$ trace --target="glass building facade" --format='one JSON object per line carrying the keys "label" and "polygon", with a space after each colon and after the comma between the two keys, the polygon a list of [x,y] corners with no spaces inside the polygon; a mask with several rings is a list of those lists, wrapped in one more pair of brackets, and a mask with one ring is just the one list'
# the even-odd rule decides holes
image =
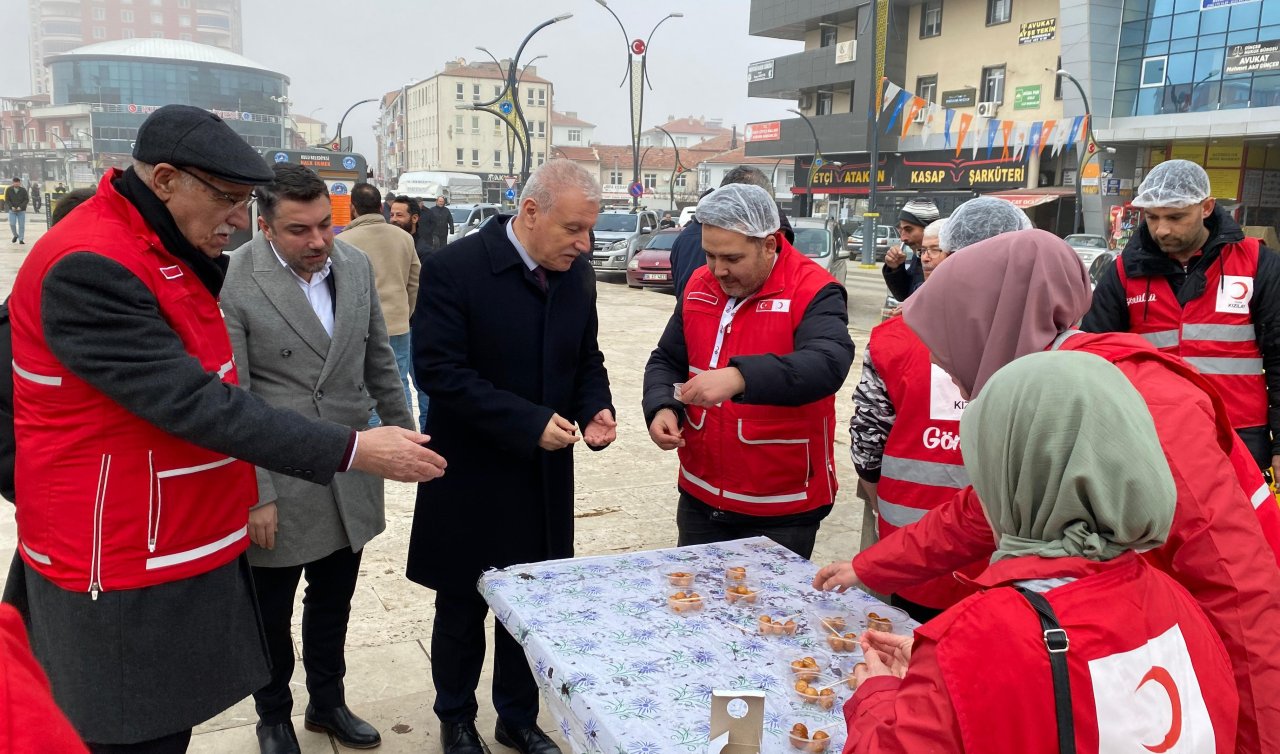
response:
{"label": "glass building facade", "polygon": [[1223,72],[1228,50],[1231,46],[1280,40],[1280,0],[1250,0],[1201,11],[1202,0],[1125,0],[1120,36],[1113,117],[1142,116],[1274,106],[1280,106],[1280,71],[1228,74]]}

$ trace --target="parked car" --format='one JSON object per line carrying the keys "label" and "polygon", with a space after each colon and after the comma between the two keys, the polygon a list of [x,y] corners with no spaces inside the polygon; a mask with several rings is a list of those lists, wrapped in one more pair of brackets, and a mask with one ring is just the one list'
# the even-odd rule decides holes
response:
{"label": "parked car", "polygon": [[850,255],[843,240],[843,233],[837,221],[827,218],[795,218],[790,220],[795,236],[793,246],[806,256],[825,268],[839,283],[844,284],[847,270],[847,261]]}
{"label": "parked car", "polygon": [[681,231],[679,228],[659,231],[650,236],[646,245],[633,256],[627,267],[627,284],[633,288],[673,288],[674,278],[671,266],[670,256],[673,245]]}
{"label": "parked car", "polygon": [[[874,252],[874,261],[882,262],[888,250],[899,238],[895,227],[887,225],[877,225]],[[861,259],[862,251],[862,229],[860,225],[850,233],[846,242],[846,247],[852,257]]]}
{"label": "parked car", "polygon": [[1071,234],[1064,238],[1065,242],[1075,250],[1085,268],[1090,269],[1096,257],[1102,252],[1106,251],[1111,247],[1106,236],[1090,234]]}
{"label": "parked car", "polygon": [[657,228],[658,220],[654,212],[647,210],[635,212],[615,210],[606,210],[599,213],[594,229],[595,241],[591,263],[598,273],[626,274],[630,260]]}
{"label": "parked car", "polygon": [[693,218],[696,210],[696,205],[691,205],[683,208],[680,213],[677,222],[678,226],[683,227],[687,225]]}
{"label": "parked car", "polygon": [[1115,265],[1115,260],[1119,253],[1115,250],[1108,250],[1104,249],[1097,254],[1088,268],[1089,275],[1091,282],[1091,288],[1095,289],[1101,278],[1107,270]]}
{"label": "parked car", "polygon": [[491,217],[500,213],[501,207],[497,204],[460,204],[456,205],[448,205],[454,224],[454,232],[447,237],[447,241],[451,243],[467,235],[469,231],[477,228]]}

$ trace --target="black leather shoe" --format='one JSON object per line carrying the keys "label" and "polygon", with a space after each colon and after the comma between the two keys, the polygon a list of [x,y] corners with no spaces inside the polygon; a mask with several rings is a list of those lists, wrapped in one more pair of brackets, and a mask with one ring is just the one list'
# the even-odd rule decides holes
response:
{"label": "black leather shoe", "polygon": [[495,731],[495,737],[497,741],[505,746],[516,749],[524,754],[561,754],[561,750],[537,727],[518,729],[510,728],[499,718]]}
{"label": "black leather shoe", "polygon": [[361,749],[378,747],[381,743],[380,733],[371,725],[357,716],[345,705],[329,710],[319,710],[308,704],[304,718],[304,725],[308,731],[330,733],[342,746]]}
{"label": "black leather shoe", "polygon": [[259,721],[256,730],[261,754],[300,754],[300,746],[292,723],[288,722],[272,725],[265,725]]}
{"label": "black leather shoe", "polygon": [[487,754],[487,750],[482,743],[477,730],[473,721],[462,723],[452,723],[441,721],[441,737],[444,754]]}

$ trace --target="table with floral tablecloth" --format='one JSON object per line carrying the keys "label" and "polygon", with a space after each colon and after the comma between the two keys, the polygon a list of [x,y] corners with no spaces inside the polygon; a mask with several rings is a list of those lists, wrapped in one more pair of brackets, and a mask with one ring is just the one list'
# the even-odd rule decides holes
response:
{"label": "table with floral tablecloth", "polygon": [[[791,752],[788,733],[796,722],[830,733],[830,752],[840,752],[845,738],[841,704],[850,692],[840,683],[837,703],[829,710],[805,703],[794,692],[791,662],[808,656],[817,658],[838,679],[856,657],[830,651],[818,617],[823,609],[862,615],[883,605],[863,592],[821,593],[810,587],[818,566],[761,537],[722,543],[522,565],[488,572],[480,580],[480,590],[500,621],[521,642],[560,731],[575,751],[611,754],[701,753],[707,750],[712,690],[762,690],[767,693],[762,753]],[[692,589],[705,597],[703,610],[675,613],[667,602],[672,590],[663,574],[675,571],[699,574]],[[744,565],[761,591],[756,604],[729,604],[724,597],[725,570]],[[794,636],[759,636],[757,620],[764,614],[793,619],[799,626]]]}

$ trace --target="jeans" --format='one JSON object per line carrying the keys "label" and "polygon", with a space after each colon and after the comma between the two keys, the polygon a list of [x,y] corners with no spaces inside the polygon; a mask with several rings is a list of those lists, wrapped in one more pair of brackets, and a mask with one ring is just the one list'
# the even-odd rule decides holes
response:
{"label": "jeans", "polygon": [[[412,412],[413,403],[409,377],[412,357],[409,332],[399,335],[389,336],[389,343],[394,354],[405,394],[406,407]],[[375,410],[370,416],[369,427],[376,427],[381,425],[380,419]]]}
{"label": "jeans", "polygon": [[16,237],[20,241],[25,241],[25,233],[26,211],[11,211],[8,213],[11,235]]}
{"label": "jeans", "polygon": [[[426,393],[422,391],[418,378],[412,367],[412,357],[411,355],[409,372],[412,374],[414,384],[417,389],[419,421],[419,431],[425,433],[426,429],[426,422],[429,403],[429,399]],[[410,354],[412,354],[412,346],[410,346]],[[412,411],[412,404],[410,404],[411,409]]]}

